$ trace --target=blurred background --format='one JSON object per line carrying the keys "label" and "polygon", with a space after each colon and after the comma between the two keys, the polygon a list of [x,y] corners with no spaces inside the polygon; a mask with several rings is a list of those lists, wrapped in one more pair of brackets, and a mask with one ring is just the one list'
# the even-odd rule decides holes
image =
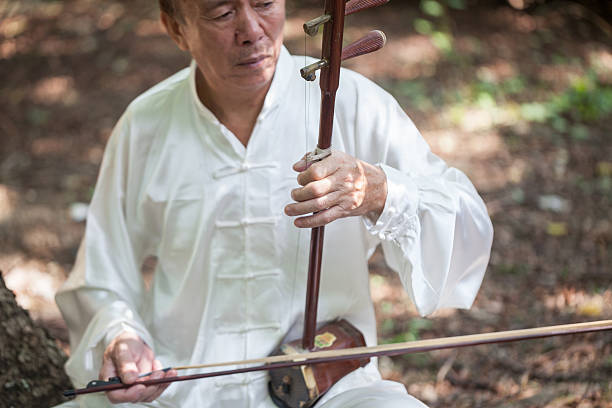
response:
{"label": "blurred background", "polygon": [[[347,18],[346,40],[354,40],[371,29],[382,29],[388,35],[388,45],[379,53],[349,61],[345,65],[364,74],[395,95],[436,153],[469,175],[484,198],[496,229],[491,264],[474,307],[468,311],[446,310],[428,319],[419,318],[397,279],[377,252],[371,260],[371,291],[376,305],[380,342],[392,342],[612,318],[612,1],[512,0],[396,0],[385,6]],[[84,218],[106,142],[114,124],[129,102],[141,92],[187,65],[189,61],[164,34],[159,24],[157,1],[29,0],[0,0],[0,269],[6,285],[37,325],[45,328],[64,353],[69,354],[66,328],[52,297],[69,273],[84,229]],[[432,407],[612,407],[612,333],[602,333],[380,359],[384,376],[404,383],[410,392]],[[321,38],[305,40],[301,23],[320,14],[322,2],[287,0],[286,46],[294,53],[318,55]],[[1,354],[16,352],[9,343],[0,342]],[[0,377],[6,391],[7,378]]]}

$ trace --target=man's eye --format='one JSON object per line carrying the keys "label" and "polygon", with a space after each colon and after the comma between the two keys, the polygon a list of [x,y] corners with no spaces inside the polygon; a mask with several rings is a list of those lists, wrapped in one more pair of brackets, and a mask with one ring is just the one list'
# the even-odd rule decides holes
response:
{"label": "man's eye", "polygon": [[215,20],[223,20],[227,19],[233,15],[233,11],[228,11],[224,13],[213,18]]}
{"label": "man's eye", "polygon": [[271,7],[274,3],[274,1],[264,1],[256,4],[257,7],[262,8],[267,8]]}

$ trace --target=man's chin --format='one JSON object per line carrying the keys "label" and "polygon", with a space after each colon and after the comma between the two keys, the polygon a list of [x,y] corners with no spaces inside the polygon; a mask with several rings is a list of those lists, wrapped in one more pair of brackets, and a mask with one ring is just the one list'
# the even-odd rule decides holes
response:
{"label": "man's chin", "polygon": [[233,81],[234,86],[247,90],[253,90],[262,88],[267,87],[270,85],[274,75],[274,69],[268,67],[268,69],[245,73],[243,72],[238,75],[233,76]]}

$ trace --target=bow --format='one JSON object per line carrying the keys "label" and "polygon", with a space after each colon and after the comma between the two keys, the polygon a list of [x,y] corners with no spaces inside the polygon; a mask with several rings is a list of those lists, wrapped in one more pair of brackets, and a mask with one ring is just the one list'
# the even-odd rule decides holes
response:
{"label": "bow", "polygon": [[[227,366],[248,366],[240,368],[150,380],[143,379],[131,384],[123,384],[117,376],[106,381],[98,380],[92,381],[84,388],[65,391],[63,396],[70,396],[128,388],[136,384],[153,385],[258,371],[266,371],[288,367],[326,363],[337,361],[358,360],[371,357],[388,356],[419,353],[437,350],[526,340],[585,333],[607,331],[612,330],[612,320],[602,320],[598,321],[496,332],[406,342],[367,347],[363,347],[298,354],[275,356],[258,359],[254,359],[228,362],[166,368],[162,371],[175,370],[202,369],[215,368]],[[147,373],[142,376],[147,376],[152,373]]]}

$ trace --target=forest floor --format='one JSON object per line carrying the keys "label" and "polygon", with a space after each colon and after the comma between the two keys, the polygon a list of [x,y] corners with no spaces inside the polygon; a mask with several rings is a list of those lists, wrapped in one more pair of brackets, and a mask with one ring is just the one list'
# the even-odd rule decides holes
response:
{"label": "forest floor", "polygon": [[[395,95],[437,154],[468,174],[486,202],[496,230],[490,266],[472,310],[444,310],[427,319],[420,318],[378,251],[371,260],[371,288],[377,312],[380,341],[394,342],[612,318],[612,24],[578,3],[558,1],[524,12],[495,1],[479,1],[463,9],[463,1],[399,2],[347,18],[348,41],[372,29],[384,29],[390,41],[381,52],[345,64],[369,77]],[[0,269],[8,287],[16,293],[18,302],[68,350],[66,328],[52,298],[70,271],[84,227],[79,213],[91,197],[104,147],[116,119],[135,96],[189,63],[163,33],[157,21],[156,2],[137,0],[129,2],[80,0],[19,2],[10,0],[0,4],[0,52]],[[384,376],[404,383],[410,392],[432,407],[612,407],[612,332],[410,355],[379,360]],[[301,23],[318,15],[317,9],[293,2],[289,6],[285,42],[293,53],[304,53],[305,43]],[[316,40],[306,41],[306,53],[317,55]]]}

